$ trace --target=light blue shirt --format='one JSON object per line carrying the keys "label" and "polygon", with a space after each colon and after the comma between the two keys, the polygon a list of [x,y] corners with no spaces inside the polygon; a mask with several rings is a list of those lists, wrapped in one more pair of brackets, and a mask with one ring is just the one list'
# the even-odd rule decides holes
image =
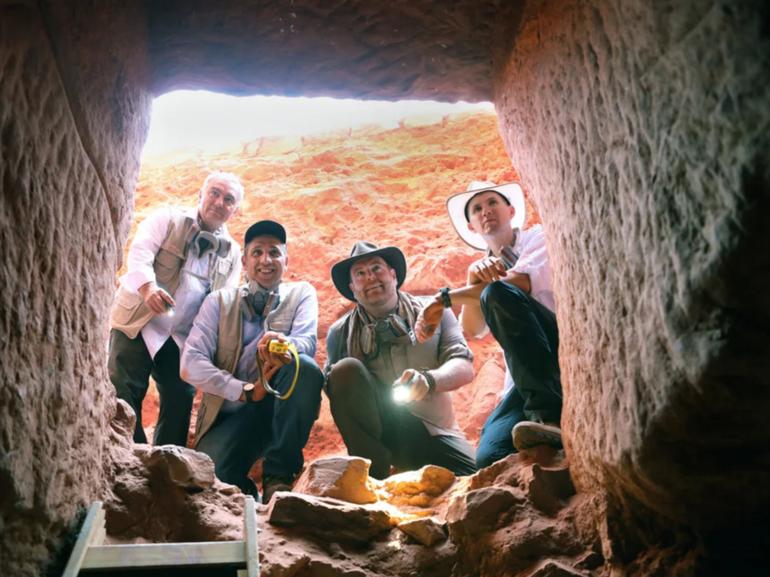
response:
{"label": "light blue shirt", "polygon": [[[253,316],[242,308],[242,352],[234,375],[215,366],[214,360],[217,347],[220,312],[220,301],[216,292],[206,297],[194,321],[182,353],[180,364],[185,380],[201,390],[224,398],[228,401],[237,403],[244,384],[256,382],[258,375],[256,360],[257,344],[264,332],[265,318],[262,314]],[[280,283],[278,290],[282,300],[291,284],[300,285],[302,290],[299,302],[289,323],[281,327],[274,326],[273,330],[284,333],[296,347],[298,352],[313,357],[316,351],[317,333],[318,303],[315,289],[309,283]],[[228,410],[228,402],[222,409]]]}

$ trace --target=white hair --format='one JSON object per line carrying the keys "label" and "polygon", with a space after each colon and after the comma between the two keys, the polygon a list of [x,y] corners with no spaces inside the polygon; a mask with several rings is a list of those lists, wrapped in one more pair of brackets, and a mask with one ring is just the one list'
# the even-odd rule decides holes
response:
{"label": "white hair", "polygon": [[239,204],[242,200],[244,195],[244,189],[238,177],[233,173],[221,171],[214,171],[207,176],[203,183],[201,190],[202,193],[206,191],[210,182],[215,179],[226,183],[234,194],[237,193]]}

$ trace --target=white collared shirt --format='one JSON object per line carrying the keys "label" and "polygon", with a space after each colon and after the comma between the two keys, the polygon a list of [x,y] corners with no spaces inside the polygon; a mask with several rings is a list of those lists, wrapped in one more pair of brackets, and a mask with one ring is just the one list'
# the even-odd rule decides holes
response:
{"label": "white collared shirt", "polygon": [[[170,336],[172,337],[181,351],[191,328],[194,319],[204,299],[211,289],[209,272],[214,253],[210,250],[200,257],[188,248],[179,278],[180,282],[174,298],[176,304],[173,316],[163,315],[155,315],[140,332],[150,354],[153,358]],[[127,256],[127,272],[119,280],[122,286],[131,293],[138,294],[138,289],[145,284],[156,280],[153,265],[157,253],[166,237],[169,223],[174,208],[166,207],[155,211],[139,224]],[[230,240],[235,259],[233,268],[226,282],[226,286],[238,287],[241,270],[240,246],[231,238],[224,224],[221,230],[221,235]],[[197,209],[187,209],[182,211],[187,215],[197,219]]]}

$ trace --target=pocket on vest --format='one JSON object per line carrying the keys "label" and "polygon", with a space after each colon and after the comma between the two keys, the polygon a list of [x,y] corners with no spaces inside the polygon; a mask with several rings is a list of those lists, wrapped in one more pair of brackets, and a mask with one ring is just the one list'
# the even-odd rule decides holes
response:
{"label": "pocket on vest", "polygon": [[183,264],[183,258],[161,247],[156,255],[154,263],[154,268],[157,280],[168,290],[170,281],[176,276],[181,269]]}

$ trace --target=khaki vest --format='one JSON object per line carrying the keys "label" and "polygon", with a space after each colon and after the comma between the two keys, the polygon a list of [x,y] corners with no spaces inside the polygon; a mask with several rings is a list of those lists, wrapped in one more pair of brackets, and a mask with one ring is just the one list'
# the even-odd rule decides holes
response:
{"label": "khaki vest", "polygon": [[[217,343],[214,361],[215,366],[234,375],[243,349],[242,334],[243,315],[241,301],[247,290],[246,286],[239,288],[227,288],[217,291],[219,302],[219,317]],[[284,283],[289,288],[282,297],[278,307],[269,313],[264,321],[264,332],[272,330],[288,335],[291,331],[291,325],[302,296],[304,281],[295,283]],[[193,448],[209,430],[214,423],[225,401],[223,397],[209,393],[204,393],[197,415]]]}
{"label": "khaki vest", "polygon": [[[157,253],[153,265],[157,284],[174,297],[180,283],[180,272],[184,264],[188,246],[197,232],[198,228],[195,218],[177,210],[173,209],[166,236]],[[132,293],[120,286],[114,298],[110,319],[110,327],[121,331],[130,338],[134,339],[155,314],[145,303],[141,295]],[[209,279],[212,283],[212,291],[224,286],[235,265],[236,257],[232,247],[226,257],[215,256]]]}

